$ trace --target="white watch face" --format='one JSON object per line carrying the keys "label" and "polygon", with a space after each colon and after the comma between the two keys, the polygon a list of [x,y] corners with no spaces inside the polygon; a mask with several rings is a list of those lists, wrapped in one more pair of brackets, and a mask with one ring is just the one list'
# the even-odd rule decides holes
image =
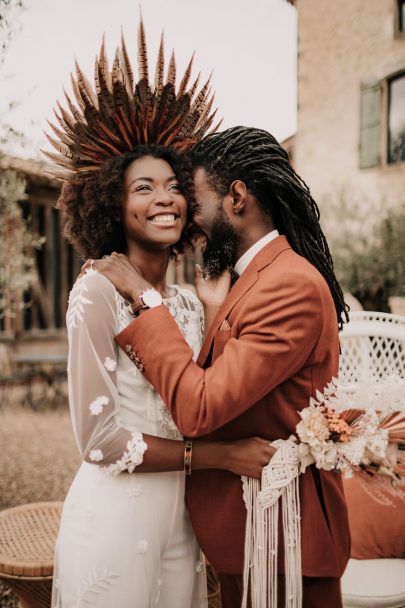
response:
{"label": "white watch face", "polygon": [[163,303],[163,299],[160,293],[156,290],[152,288],[148,289],[146,289],[141,295],[142,300],[147,307],[151,308],[159,306]]}

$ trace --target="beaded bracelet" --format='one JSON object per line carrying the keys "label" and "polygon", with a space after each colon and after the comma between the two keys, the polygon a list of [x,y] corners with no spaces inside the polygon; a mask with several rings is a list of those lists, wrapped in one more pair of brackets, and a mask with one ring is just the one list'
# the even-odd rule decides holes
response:
{"label": "beaded bracelet", "polygon": [[191,440],[187,440],[185,445],[184,456],[184,470],[186,475],[191,475],[192,469],[191,471],[192,455],[192,442]]}

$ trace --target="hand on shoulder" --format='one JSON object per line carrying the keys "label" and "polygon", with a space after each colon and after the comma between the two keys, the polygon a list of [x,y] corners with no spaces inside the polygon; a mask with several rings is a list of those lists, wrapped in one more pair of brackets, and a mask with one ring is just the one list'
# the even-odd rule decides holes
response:
{"label": "hand on shoulder", "polygon": [[131,263],[126,255],[114,252],[110,255],[100,260],[87,260],[81,269],[81,274],[90,269],[94,269],[99,273],[105,276],[113,285],[123,298],[131,302],[136,300],[143,291],[152,287],[143,277],[140,271],[136,268]]}

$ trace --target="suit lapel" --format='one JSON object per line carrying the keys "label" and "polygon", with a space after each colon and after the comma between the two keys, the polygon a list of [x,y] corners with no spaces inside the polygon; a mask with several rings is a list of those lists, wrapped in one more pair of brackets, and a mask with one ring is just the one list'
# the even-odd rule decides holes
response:
{"label": "suit lapel", "polygon": [[199,355],[196,363],[201,367],[204,365],[209,354],[215,334],[223,321],[235,305],[258,279],[258,271],[269,264],[283,251],[290,248],[289,244],[284,236],[280,236],[260,250],[233,286],[218,312],[205,338]]}
{"label": "suit lapel", "polygon": [[257,272],[256,268],[250,265],[233,286],[214,319],[204,341],[199,355],[197,361],[198,365],[203,366],[210,351],[213,339],[216,332],[224,319],[233,307],[246,292],[257,280]]}

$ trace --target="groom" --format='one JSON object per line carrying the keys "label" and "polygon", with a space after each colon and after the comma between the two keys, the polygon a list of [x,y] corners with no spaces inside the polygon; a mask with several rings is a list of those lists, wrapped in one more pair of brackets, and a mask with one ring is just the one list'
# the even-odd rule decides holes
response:
{"label": "groom", "polygon": [[[97,270],[106,274],[120,291],[130,297],[137,318],[115,338],[161,395],[184,436],[229,441],[252,436],[261,436],[269,440],[286,439],[293,433],[299,420],[298,411],[307,406],[316,389],[322,390],[337,373],[339,351],[338,328],[347,314],[326,241],[320,227],[318,209],[307,187],[292,169],[285,151],[269,133],[254,128],[237,127],[206,137],[193,152],[195,199],[194,222],[208,239],[204,254],[205,272],[214,278],[227,268],[233,268],[238,278],[209,329],[197,362],[192,361],[192,352],[158,293],[141,296],[147,284],[135,270],[122,279],[122,256],[117,255],[97,263]],[[341,608],[340,579],[348,560],[350,543],[345,503],[340,477],[332,472],[320,471],[312,465],[300,479],[302,554],[304,608]],[[225,470],[193,471],[187,483],[187,501],[193,525],[202,550],[220,575],[223,608],[237,608],[241,603],[246,514],[240,478]],[[278,594],[283,595],[282,574]],[[282,555],[278,570],[282,572],[284,560]],[[284,606],[284,597],[279,597],[279,605]]]}

